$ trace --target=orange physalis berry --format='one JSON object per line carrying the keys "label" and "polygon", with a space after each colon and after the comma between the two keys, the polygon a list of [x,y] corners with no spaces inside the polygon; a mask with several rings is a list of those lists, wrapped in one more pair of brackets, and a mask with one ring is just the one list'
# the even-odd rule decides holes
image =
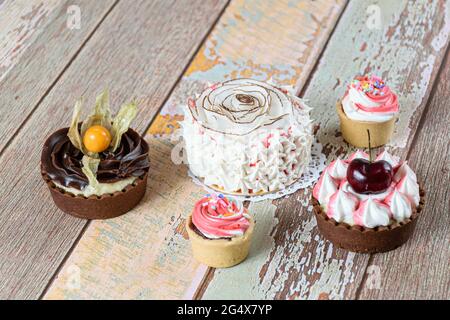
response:
{"label": "orange physalis berry", "polygon": [[97,153],[105,151],[109,146],[111,142],[111,135],[108,129],[100,125],[94,125],[86,130],[83,139],[83,143],[88,151]]}

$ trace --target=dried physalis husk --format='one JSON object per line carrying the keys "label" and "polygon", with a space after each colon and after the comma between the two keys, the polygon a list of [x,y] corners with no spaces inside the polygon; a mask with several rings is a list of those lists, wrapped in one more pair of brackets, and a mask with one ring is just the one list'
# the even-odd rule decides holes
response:
{"label": "dried physalis husk", "polygon": [[81,129],[81,136],[84,136],[86,130],[95,125],[100,125],[111,131],[111,125],[112,121],[109,103],[109,93],[107,89],[97,96],[94,111],[83,123]]}
{"label": "dried physalis husk", "polygon": [[113,152],[117,149],[120,144],[122,135],[127,132],[131,123],[137,114],[137,106],[134,102],[129,104],[123,105],[113,121],[109,104],[109,93],[107,89],[98,96],[97,95],[95,107],[93,113],[81,124],[81,133],[78,129],[78,126],[81,109],[81,100],[76,103],[71,125],[68,134],[69,139],[75,147],[83,152],[83,154],[88,155],[92,158],[99,158],[98,154],[87,151],[82,142],[82,138],[89,128],[95,125],[100,125],[106,128],[111,133],[112,139],[110,146],[110,151]]}
{"label": "dried physalis husk", "polygon": [[78,100],[75,105],[72,119],[70,127],[67,135],[69,139],[74,146],[76,148],[80,150],[86,155],[86,151],[84,147],[80,133],[78,128],[79,124],[79,119],[81,111],[82,100]]}
{"label": "dried physalis husk", "polygon": [[109,104],[109,95],[108,90],[106,90],[97,97],[94,112],[81,124],[81,130],[79,130],[79,121],[81,110],[82,100],[77,101],[75,105],[72,121],[67,135],[74,147],[80,150],[84,155],[82,159],[82,171],[87,177],[89,182],[89,186],[97,190],[99,183],[96,177],[97,172],[100,161],[100,155],[97,153],[89,152],[84,146],[82,137],[89,128],[95,125],[100,125],[106,128],[111,133],[112,139],[111,143],[109,147],[110,151],[114,152],[120,144],[122,135],[127,132],[131,123],[137,114],[137,107],[134,102],[129,104],[123,105],[113,121]]}
{"label": "dried physalis husk", "polygon": [[96,175],[100,161],[100,159],[89,157],[91,156],[84,155],[82,159],[82,165],[83,163],[82,171],[86,176],[88,178],[89,184],[92,188],[97,189],[99,184]]}
{"label": "dried physalis husk", "polygon": [[135,102],[131,102],[133,103],[127,104],[122,106],[120,110],[114,119],[112,127],[111,126],[112,141],[111,143],[112,147],[111,151],[114,152],[120,144],[121,138],[124,133],[127,132],[131,123],[137,114],[137,106]]}

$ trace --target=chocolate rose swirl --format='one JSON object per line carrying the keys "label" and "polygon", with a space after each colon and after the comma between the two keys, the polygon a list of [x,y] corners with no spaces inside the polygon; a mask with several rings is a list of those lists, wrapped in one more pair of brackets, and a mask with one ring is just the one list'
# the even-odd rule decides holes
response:
{"label": "chocolate rose swirl", "polygon": [[[97,173],[97,180],[101,183],[113,183],[129,177],[137,177],[141,176],[148,171],[149,166],[148,151],[148,146],[138,133],[130,128],[122,137],[120,145],[114,153],[107,151],[100,153],[100,162]],[[64,128],[57,131],[50,136],[46,142],[43,149],[41,163],[48,176],[54,181],[65,187],[72,187],[81,190],[89,184],[88,179],[81,170],[83,154],[81,151],[74,147],[67,136],[68,128]]]}
{"label": "chocolate rose swirl", "polygon": [[292,112],[293,105],[287,94],[277,88],[266,83],[250,79],[235,79],[211,87],[204,91],[196,101],[191,101],[189,106],[193,118],[200,123],[205,128],[225,134],[244,135],[256,130],[262,127],[271,125],[282,119]]}

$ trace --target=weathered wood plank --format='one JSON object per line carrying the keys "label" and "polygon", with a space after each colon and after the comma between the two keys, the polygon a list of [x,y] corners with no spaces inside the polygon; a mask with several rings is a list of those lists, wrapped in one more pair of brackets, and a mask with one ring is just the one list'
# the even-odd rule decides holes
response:
{"label": "weathered wood plank", "polygon": [[[190,288],[192,283],[198,282],[195,276],[202,278],[202,272],[207,269],[191,259],[190,247],[184,227],[184,213],[191,211],[191,204],[204,194],[200,187],[192,187],[190,180],[185,178],[187,174],[185,166],[178,166],[169,161],[173,144],[162,139],[149,138],[151,167],[149,177],[149,185],[145,196],[137,208],[120,218],[104,221],[93,221],[87,229],[75,250],[56,279],[45,298],[50,299],[150,299],[165,299],[182,298]],[[73,270],[79,270],[79,286],[66,286],[73,282]],[[174,201],[174,199],[183,199],[183,201]],[[183,273],[179,272],[182,267]]]}
{"label": "weathered wood plank", "polygon": [[74,101],[82,95],[91,103],[100,90],[108,86],[112,91],[112,105],[118,108],[119,104],[135,97],[140,107],[140,113],[134,126],[141,132],[146,129],[153,115],[162,104],[224,6],[226,1],[192,1],[188,7],[181,1],[166,0],[154,1],[120,1],[93,35],[76,58],[7,147],[0,158],[1,175],[0,206],[0,298],[35,298],[39,297],[87,222],[66,215],[56,209],[45,186],[41,180],[39,169],[40,152],[45,138],[56,129],[69,123]]}
{"label": "weathered wood plank", "polygon": [[[450,260],[450,155],[449,141],[450,133],[450,59],[447,54],[446,64],[437,80],[437,87],[428,106],[420,129],[408,157],[409,164],[415,168],[419,179],[423,182],[427,195],[426,204],[412,239],[404,246],[395,252],[374,256],[369,265],[373,274],[364,281],[369,282],[373,286],[363,285],[359,299],[450,299],[450,269],[448,264]],[[379,274],[379,280],[375,278]]]}
{"label": "weathered wood plank", "polygon": [[4,2],[0,2],[0,81],[17,62],[30,45],[52,20],[52,12],[56,10],[63,2],[59,0],[21,0],[13,1],[9,0]]}
{"label": "weathered wood plank", "polygon": [[[34,110],[35,107],[55,82],[114,4],[116,0],[98,1],[81,0],[71,1],[37,1],[19,0],[21,1],[7,1],[7,7],[0,11],[0,33],[4,22],[6,27],[16,26],[11,31],[6,32],[3,38],[7,45],[2,47],[0,34],[0,98],[3,107],[1,115],[0,130],[0,153],[18,129]],[[80,29],[71,29],[67,26],[67,22],[71,17],[71,13],[67,11],[71,6],[77,6],[80,10]],[[19,15],[10,16],[25,5],[33,9],[25,15],[22,8]],[[56,7],[50,15],[47,8],[51,3]],[[44,31],[32,33],[38,27]],[[1,17],[6,14],[10,17]]]}
{"label": "weathered wood plank", "polygon": [[[45,297],[49,299],[66,298],[191,298],[195,296],[199,286],[209,269],[197,263],[192,257],[184,226],[185,219],[193,204],[205,191],[193,184],[186,174],[186,167],[174,165],[169,156],[173,144],[169,143],[170,135],[183,115],[179,105],[186,103],[187,97],[201,90],[207,81],[218,81],[239,76],[247,76],[267,80],[272,77],[278,83],[295,86],[304,81],[314,64],[344,5],[345,1],[268,1],[237,0],[231,3],[199,52],[177,87],[149,130],[150,147],[153,151],[150,184],[146,197],[139,208],[128,214],[106,223],[93,221]],[[79,268],[81,286],[75,289],[66,287],[74,269]],[[270,242],[263,231],[258,231],[257,237]],[[246,276],[258,275],[255,270],[250,270]],[[136,232],[136,227],[144,231]]]}
{"label": "weathered wood plank", "polygon": [[[336,102],[343,94],[347,84],[356,74],[373,73],[383,76],[399,94],[399,100],[402,107],[400,117],[390,149],[404,158],[415,131],[448,42],[450,4],[445,1],[350,1],[303,95],[313,108],[312,115],[318,127],[317,137],[324,146],[330,161],[338,155],[352,151],[343,141],[338,130],[338,119],[334,109]],[[335,248],[319,236],[309,201],[312,191],[306,190],[297,193],[287,199],[275,202],[277,208],[273,214],[260,214],[259,209],[263,204],[251,205],[249,210],[255,213],[258,225],[262,225],[270,240],[261,258],[251,259],[232,269],[216,271],[203,294],[203,298],[229,298],[332,299],[355,298],[369,259],[368,255],[353,254]],[[249,277],[243,282],[240,275],[250,269],[259,277]],[[373,16],[365,17],[366,12],[372,15],[380,12],[380,24],[376,24]],[[391,253],[397,260],[402,257],[400,249]],[[239,283],[239,286],[226,286],[225,283]],[[409,265],[403,260],[405,266]]]}

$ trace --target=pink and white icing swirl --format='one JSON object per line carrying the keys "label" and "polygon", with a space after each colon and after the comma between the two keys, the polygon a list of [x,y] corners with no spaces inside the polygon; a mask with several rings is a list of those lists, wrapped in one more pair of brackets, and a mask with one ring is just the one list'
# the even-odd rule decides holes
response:
{"label": "pink and white icing swirl", "polygon": [[395,221],[401,222],[410,217],[415,207],[419,205],[420,197],[420,193],[416,175],[406,162],[399,162],[398,158],[384,151],[378,155],[377,160],[384,160],[390,163],[394,169],[394,177],[393,181],[387,190],[378,194],[361,194],[356,192],[349,183],[345,174],[349,164],[353,159],[360,158],[369,159],[368,155],[361,151],[356,151],[347,160],[337,159],[331,163],[322,174],[318,182],[313,189],[313,196],[320,204],[329,217],[339,222],[343,222],[352,225],[361,225],[369,228],[373,228],[377,226],[385,226]]}
{"label": "pink and white icing swirl", "polygon": [[388,153],[387,151],[384,151],[378,155],[375,161],[379,161],[382,160],[386,161],[394,168],[396,168],[399,164],[399,158]]}
{"label": "pink and white icing swirl", "polygon": [[366,200],[362,201],[359,205],[358,209],[353,214],[355,224],[357,225],[364,226],[370,228],[374,228],[378,226],[387,226],[390,224],[390,220],[391,214],[389,206],[379,200],[374,199],[370,197]]}
{"label": "pink and white icing swirl", "polygon": [[313,190],[313,195],[321,204],[326,205],[328,202],[330,198],[338,189],[338,184],[331,176],[326,169],[319,179],[318,183],[315,186]]}
{"label": "pink and white icing swirl", "polygon": [[396,186],[396,189],[400,192],[406,195],[412,203],[416,206],[420,205],[419,204],[420,199],[419,188],[418,184],[414,178],[410,175],[405,175]]}
{"label": "pink and white icing swirl", "polygon": [[337,159],[331,163],[329,167],[328,172],[332,178],[339,180],[346,178],[348,166],[348,163],[340,159]]}
{"label": "pink and white icing swirl", "polygon": [[357,197],[352,194],[341,189],[340,189],[332,195],[329,202],[327,206],[327,213],[328,217],[332,218],[338,222],[344,222],[350,225],[354,225],[353,213],[357,208],[359,201]]}
{"label": "pink and white icing swirl", "polygon": [[366,152],[359,150],[350,155],[350,157],[345,161],[349,163],[353,160],[356,159],[362,159],[369,160],[369,156]]}
{"label": "pink and white icing swirl", "polygon": [[235,237],[243,235],[250,225],[250,219],[245,208],[240,203],[221,194],[208,194],[196,203],[192,216],[192,221],[195,227],[206,237],[210,239],[229,238]]}
{"label": "pink and white icing swirl", "polygon": [[416,182],[417,182],[417,178],[416,175],[408,165],[406,161],[402,163],[401,163],[395,171],[394,178],[393,176],[394,181],[399,182],[400,182],[400,180],[406,176],[408,176],[408,177]]}
{"label": "pink and white icing swirl", "polygon": [[385,200],[385,202],[389,207],[394,219],[399,222],[401,222],[410,217],[412,212],[412,206],[407,196],[401,193],[395,188],[388,196]]}
{"label": "pink and white icing swirl", "polygon": [[362,77],[356,77],[349,86],[347,92],[342,101],[343,109],[348,118],[359,121],[380,122],[384,122],[393,118],[399,111],[398,98],[384,82],[381,78],[374,76],[366,76]]}

